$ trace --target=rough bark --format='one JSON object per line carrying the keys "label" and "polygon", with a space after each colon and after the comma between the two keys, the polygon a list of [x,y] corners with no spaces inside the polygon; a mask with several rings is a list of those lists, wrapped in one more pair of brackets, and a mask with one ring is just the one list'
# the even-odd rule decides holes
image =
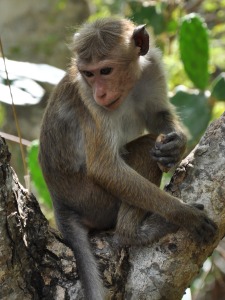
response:
{"label": "rough bark", "polygon": [[[91,238],[94,250],[99,261],[100,267],[106,286],[111,289],[112,299],[125,299],[180,300],[186,288],[198,273],[204,261],[213,251],[225,233],[225,113],[221,118],[210,125],[200,142],[191,154],[180,164],[166,190],[188,202],[196,202],[203,203],[208,214],[217,224],[219,228],[218,236],[212,244],[201,246],[197,245],[188,232],[181,229],[175,234],[168,235],[153,245],[146,247],[135,247],[127,249],[115,249],[111,242],[111,233],[103,233],[96,235]],[[0,138],[0,299],[58,299],[83,299],[76,267],[76,262],[71,251],[63,242],[58,232],[50,228],[34,196],[21,186],[14,171],[9,165],[10,155],[4,140]]]}

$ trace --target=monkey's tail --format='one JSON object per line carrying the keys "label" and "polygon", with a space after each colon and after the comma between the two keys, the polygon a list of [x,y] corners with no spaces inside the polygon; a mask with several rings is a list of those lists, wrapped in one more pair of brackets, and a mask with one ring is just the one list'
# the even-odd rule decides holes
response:
{"label": "monkey's tail", "polygon": [[85,299],[90,300],[101,300],[105,299],[105,291],[99,274],[98,269],[97,263],[91,250],[90,243],[88,239],[88,233],[87,229],[80,224],[79,220],[76,219],[76,217],[70,218],[67,217],[66,222],[65,218],[60,225],[60,220],[56,220],[59,222],[58,226],[64,237],[69,243],[74,253],[78,270],[85,296]]}

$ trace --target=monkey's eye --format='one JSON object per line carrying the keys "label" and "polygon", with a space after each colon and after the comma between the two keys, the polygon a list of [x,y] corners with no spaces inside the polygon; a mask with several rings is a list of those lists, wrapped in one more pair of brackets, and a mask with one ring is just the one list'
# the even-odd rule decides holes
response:
{"label": "monkey's eye", "polygon": [[83,75],[86,77],[91,77],[95,75],[91,72],[89,71],[82,71]]}
{"label": "monkey's eye", "polygon": [[109,75],[112,71],[113,69],[110,67],[105,67],[107,68],[103,68],[100,70],[100,74],[103,75]]}

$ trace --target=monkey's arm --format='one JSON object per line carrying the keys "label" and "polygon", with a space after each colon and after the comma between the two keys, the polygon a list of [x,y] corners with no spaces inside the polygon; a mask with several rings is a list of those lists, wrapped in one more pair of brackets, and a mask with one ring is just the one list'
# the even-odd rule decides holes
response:
{"label": "monkey's arm", "polygon": [[[173,167],[181,160],[186,148],[187,138],[185,131],[176,113],[175,108],[169,101],[167,94],[166,81],[161,69],[155,66],[154,71],[159,74],[152,82],[152,87],[155,91],[147,106],[148,108],[146,111],[147,129],[157,137],[154,150],[152,148],[152,157],[163,167],[162,171],[168,170]],[[153,106],[153,102],[156,103]],[[161,93],[157,92],[160,91]]]}
{"label": "monkey's arm", "polygon": [[[177,164],[182,158],[186,149],[187,137],[176,115],[172,111],[168,110],[166,118],[164,112],[158,117],[158,123],[156,120],[156,124],[158,124],[158,132],[159,134],[156,140],[155,146],[152,150],[152,156],[158,163],[162,171],[166,172]],[[161,123],[164,126],[160,126]]]}
{"label": "monkey's arm", "polygon": [[186,228],[193,233],[193,234],[199,242],[208,241],[212,238],[216,231],[216,225],[206,216],[204,212],[195,207],[184,204],[178,199],[166,193],[153,184],[127,165],[117,152],[114,151],[113,141],[95,130],[90,126],[86,128],[86,138],[87,146],[86,150],[87,162],[87,173],[94,181],[117,198],[133,206],[138,207],[146,211],[149,211],[157,213],[165,218],[170,222]]}
{"label": "monkey's arm", "polygon": [[177,115],[174,106],[169,102],[167,88],[166,75],[165,77],[164,67],[162,63],[161,53],[156,48],[151,48],[146,58],[151,62],[145,70],[144,74],[148,79],[149,83],[148,86],[141,86],[143,93],[149,95],[145,112],[144,112],[148,130],[157,137],[155,149],[152,149],[152,156],[164,169],[168,170],[180,161],[185,151],[187,139],[185,132]]}

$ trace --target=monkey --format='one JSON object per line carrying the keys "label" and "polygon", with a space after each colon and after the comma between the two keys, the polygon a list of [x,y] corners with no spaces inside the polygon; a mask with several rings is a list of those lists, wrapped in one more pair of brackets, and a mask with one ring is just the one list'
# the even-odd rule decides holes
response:
{"label": "monkey", "polygon": [[189,231],[198,244],[211,241],[216,233],[217,225],[206,215],[201,204],[189,205],[159,188],[162,176],[162,168],[171,169],[182,159],[186,146],[187,138],[179,117],[168,98],[166,78],[160,50],[152,44],[145,25],[136,26],[132,21],[124,18],[104,18],[83,25],[74,36],[71,48],[73,53],[70,65],[65,76],[55,88],[48,102],[42,121],[40,137],[39,160],[43,174],[52,198],[57,225],[63,236],[73,250],[86,299],[91,300],[105,299],[106,295],[98,270],[97,263],[92,252],[88,238],[91,231],[113,229],[121,244],[130,245],[148,245],[180,227]]}

